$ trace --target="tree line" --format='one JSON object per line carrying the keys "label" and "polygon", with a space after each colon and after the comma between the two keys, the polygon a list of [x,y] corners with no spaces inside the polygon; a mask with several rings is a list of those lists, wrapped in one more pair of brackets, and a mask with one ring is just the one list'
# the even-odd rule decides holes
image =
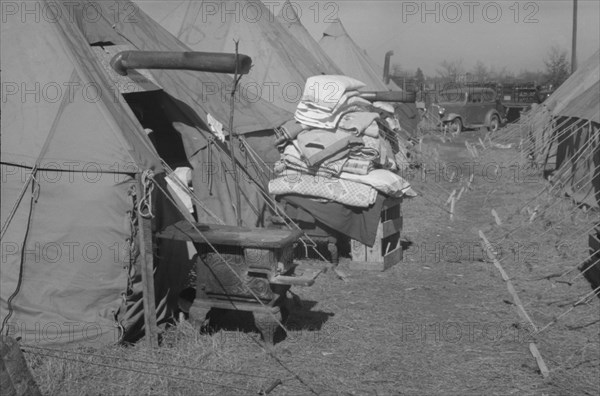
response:
{"label": "tree line", "polygon": [[570,76],[570,63],[567,51],[557,46],[553,46],[548,51],[544,60],[545,70],[525,70],[515,73],[504,67],[497,68],[493,66],[489,67],[479,59],[471,69],[467,69],[463,63],[463,59],[443,60],[436,70],[437,76],[426,76],[420,67],[415,71],[405,71],[399,63],[392,67],[392,79],[398,83],[406,85],[406,81],[410,81],[410,84],[416,87],[421,87],[425,84],[464,83],[479,83],[483,84],[490,83],[500,84],[521,83],[531,83],[551,89],[555,89],[565,81]]}

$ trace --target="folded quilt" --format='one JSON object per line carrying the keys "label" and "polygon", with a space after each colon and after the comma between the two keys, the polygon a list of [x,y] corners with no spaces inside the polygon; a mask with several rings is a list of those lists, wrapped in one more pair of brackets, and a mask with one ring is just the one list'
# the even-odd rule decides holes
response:
{"label": "folded quilt", "polygon": [[330,179],[303,174],[293,171],[286,171],[285,174],[274,179],[269,182],[269,193],[276,195],[294,194],[298,195],[328,199],[345,205],[357,207],[368,207],[374,203],[377,197],[377,190],[366,184],[356,182],[337,178]]}
{"label": "folded quilt", "polygon": [[347,102],[340,102],[336,108],[330,111],[326,111],[316,108],[309,102],[300,102],[298,105],[294,116],[297,121],[305,125],[325,129],[335,129],[337,126],[341,118],[346,114],[358,111],[365,111],[369,105],[369,102],[359,97],[355,96],[349,98]]}
{"label": "folded quilt", "polygon": [[342,165],[342,171],[344,172],[356,174],[361,175],[365,175],[369,173],[369,172],[373,170],[373,162],[370,160],[350,158]]}
{"label": "folded quilt", "polygon": [[337,160],[348,156],[348,154],[357,148],[363,146],[363,141],[358,137],[346,132],[337,129],[335,132],[317,129],[312,129],[303,132],[297,136],[298,147],[301,153],[305,158],[309,166],[314,166],[319,164],[326,160]]}
{"label": "folded quilt", "polygon": [[351,112],[344,115],[340,120],[338,126],[339,128],[353,132],[359,135],[363,134],[367,128],[371,127],[374,124],[377,129],[377,137],[378,135],[378,128],[375,120],[379,118],[379,114],[374,112]]}
{"label": "folded quilt", "polygon": [[327,177],[331,177],[339,175],[343,169],[342,167],[347,160],[343,159],[322,164],[318,167],[310,167],[306,162],[301,159],[301,155],[294,145],[290,145],[286,146],[282,155],[282,160],[286,168],[296,170],[303,173]]}
{"label": "folded quilt", "polygon": [[365,175],[358,175],[345,172],[341,173],[340,178],[344,180],[353,181],[366,184],[391,197],[413,197],[417,195],[406,180],[400,176],[390,171],[382,169],[376,169]]}
{"label": "folded quilt", "polygon": [[338,103],[344,94],[348,91],[354,91],[366,86],[363,82],[343,75],[318,75],[307,78],[303,94],[301,100],[311,102],[321,107],[328,109],[333,109]]}

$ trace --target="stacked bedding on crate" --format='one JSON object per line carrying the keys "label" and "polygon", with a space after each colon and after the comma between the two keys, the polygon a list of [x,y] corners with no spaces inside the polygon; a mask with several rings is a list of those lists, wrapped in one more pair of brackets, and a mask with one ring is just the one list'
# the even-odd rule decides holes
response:
{"label": "stacked bedding on crate", "polygon": [[366,208],[374,204],[379,193],[393,197],[416,196],[408,183],[397,173],[408,166],[403,142],[395,132],[399,126],[393,115],[394,109],[390,104],[377,102],[372,103],[360,97],[359,89],[365,86],[362,82],[345,76],[322,75],[309,78],[306,83],[302,99],[298,105],[294,118],[277,129],[281,159],[275,166],[275,176],[269,183],[269,193],[278,196],[304,196],[320,202],[337,202],[351,207]]}

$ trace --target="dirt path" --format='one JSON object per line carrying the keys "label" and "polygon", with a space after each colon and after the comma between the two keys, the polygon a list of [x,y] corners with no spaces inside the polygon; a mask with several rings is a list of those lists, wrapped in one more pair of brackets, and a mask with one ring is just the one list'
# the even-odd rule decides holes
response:
{"label": "dirt path", "polygon": [[[482,171],[492,159],[486,158],[474,160],[465,149],[464,140],[474,141],[477,134],[471,133],[437,147],[441,160],[457,166],[468,180],[468,169],[475,169],[473,189],[463,194],[457,203],[454,221],[450,221],[449,214],[422,199],[409,200],[403,205],[404,219],[403,239],[411,241],[402,263],[383,273],[355,272],[340,268],[351,276],[346,284],[330,275],[321,278],[317,286],[301,291],[302,297],[318,302],[312,309],[331,315],[321,329],[330,336],[316,344],[284,346],[299,363],[298,369],[307,373],[306,364],[316,358],[314,379],[325,391],[343,394],[409,394],[413,395],[482,394],[551,394],[580,393],[583,389],[569,389],[543,379],[528,348],[532,328],[518,317],[504,283],[491,262],[485,261],[477,231],[482,228],[492,238],[497,236],[490,209],[494,208],[501,214],[509,213],[514,205],[530,199],[543,186],[518,183],[503,186],[493,175],[493,168]],[[460,186],[445,174],[434,180],[449,191]],[[429,180],[414,180],[415,187],[432,181],[431,174]],[[551,368],[557,367],[550,353],[547,357]],[[292,317],[290,322],[299,324],[304,317]],[[591,369],[590,374],[598,374],[598,367]],[[514,152],[501,155],[516,156]]]}

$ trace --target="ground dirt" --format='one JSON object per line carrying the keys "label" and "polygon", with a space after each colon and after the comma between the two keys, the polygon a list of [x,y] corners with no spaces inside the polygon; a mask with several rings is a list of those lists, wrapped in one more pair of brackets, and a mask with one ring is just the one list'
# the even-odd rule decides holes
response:
{"label": "ground dirt", "polygon": [[[600,389],[600,299],[592,295],[582,299],[593,290],[575,267],[588,256],[586,230],[598,221],[598,214],[577,207],[559,194],[550,192],[538,172],[517,149],[478,149],[480,156],[475,159],[465,148],[465,141],[476,142],[484,133],[472,130],[446,143],[435,137],[426,138],[421,145],[432,171],[424,176],[411,175],[412,184],[422,196],[403,202],[404,228],[402,232],[405,259],[384,272],[354,271],[348,269],[348,258],[342,259],[337,272],[330,270],[320,276],[312,287],[293,289],[301,303],[290,303],[291,313],[285,324],[290,331],[271,348],[264,349],[257,332],[250,325],[236,330],[236,317],[224,318],[227,323],[212,334],[200,334],[186,323],[168,330],[158,351],[148,350],[144,344],[93,351],[81,350],[46,357],[31,348],[26,355],[35,377],[44,394],[207,394],[238,395],[255,394],[281,379],[271,395],[506,395],[510,394],[561,395],[597,394]],[[530,317],[539,330],[559,319],[536,335],[533,326],[520,317],[504,280],[481,245],[480,229],[492,243]],[[551,373],[545,380],[528,347],[534,341]],[[447,199],[451,191],[464,188],[451,221]],[[303,267],[323,265],[315,260],[302,260]],[[496,221],[490,210],[495,209],[501,224]],[[539,207],[530,224],[534,207]]]}

